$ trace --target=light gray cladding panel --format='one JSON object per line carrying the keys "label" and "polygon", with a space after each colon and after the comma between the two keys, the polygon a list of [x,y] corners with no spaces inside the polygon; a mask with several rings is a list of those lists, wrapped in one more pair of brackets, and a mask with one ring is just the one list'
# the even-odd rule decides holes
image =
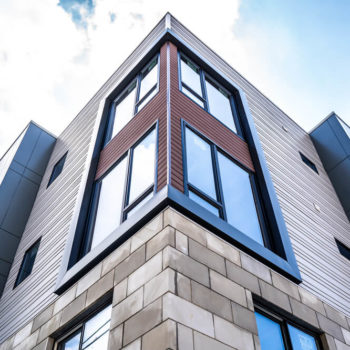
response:
{"label": "light gray cladding panel", "polygon": [[[35,202],[20,243],[12,266],[9,275],[3,295],[0,301],[0,343],[23,326],[49,304],[55,300],[56,296],[53,292],[59,270],[68,232],[69,232],[80,189],[85,187],[82,180],[89,167],[88,151],[90,144],[96,140],[92,138],[96,117],[100,102],[112,88],[118,84],[137,64],[144,57],[166,27],[163,20],[153,30],[139,46],[107,81],[62,133],[58,138],[43,177]],[[32,274],[13,290],[13,286],[25,251],[41,236],[41,241]],[[53,166],[68,150],[68,155],[62,172],[50,186],[46,188]]]}
{"label": "light gray cladding panel", "polygon": [[[250,110],[256,126],[275,188],[282,210],[303,279],[303,287],[314,293],[328,303],[349,315],[350,305],[350,271],[349,261],[339,254],[333,236],[341,237],[345,244],[350,245],[350,225],[332,185],[324,169],[321,161],[308,134],[259,91],[179,23],[176,19],[172,19],[171,27],[175,34],[188,43],[204,58],[235,83],[245,92]],[[319,176],[301,161],[299,151],[315,163],[319,171]],[[283,125],[288,131],[283,130]]]}

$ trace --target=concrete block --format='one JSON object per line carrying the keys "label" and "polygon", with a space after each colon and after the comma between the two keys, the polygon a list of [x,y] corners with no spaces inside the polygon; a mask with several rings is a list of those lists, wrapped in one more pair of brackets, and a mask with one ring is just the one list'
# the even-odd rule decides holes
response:
{"label": "concrete block", "polygon": [[262,263],[243,253],[241,253],[241,257],[242,267],[246,270],[252,273],[252,274],[269,283],[272,284],[271,273],[270,275],[270,270],[267,266]]}
{"label": "concrete block", "polygon": [[62,310],[65,307],[75,299],[77,285],[75,285],[72,287],[62,295],[58,298],[54,305],[54,310],[53,314],[55,314]]}
{"label": "concrete block", "polygon": [[350,345],[350,332],[347,330],[343,328],[342,329],[342,330],[344,338],[346,344]]}
{"label": "concrete block", "polygon": [[319,313],[316,313],[319,323],[321,329],[326,333],[343,342],[345,342],[344,336],[340,326],[338,324]]}
{"label": "concrete block", "polygon": [[46,323],[40,328],[39,336],[37,342],[39,343],[46,339],[48,337],[57,330],[60,326],[61,315],[62,313],[60,312],[54,316]]}
{"label": "concrete block", "polygon": [[258,334],[256,320],[254,312],[253,312],[246,308],[238,304],[232,302],[232,304],[233,321],[236,325],[257,335]]}
{"label": "concrete block", "polygon": [[35,350],[52,350],[54,345],[54,339],[52,338],[47,338],[39,344],[32,349]]}
{"label": "concrete block", "polygon": [[342,342],[341,342],[337,339],[335,339],[336,349],[339,350],[350,350],[350,346],[347,345]]}
{"label": "concrete block", "polygon": [[345,315],[336,310],[332,307],[325,303],[324,302],[324,306],[326,313],[327,317],[337,323],[342,327],[346,329],[349,329],[349,326],[346,319]]}
{"label": "concrete block", "polygon": [[13,343],[13,347],[15,347],[22,342],[27,338],[30,336],[33,325],[33,324],[32,320],[31,322],[17,332],[15,335]]}
{"label": "concrete block", "polygon": [[200,333],[196,332],[194,332],[194,349],[197,350],[214,350],[212,349],[219,350],[234,350],[233,348],[226,345],[214,339]]}
{"label": "concrete block", "polygon": [[204,285],[209,286],[209,275],[208,268],[204,265],[198,262],[173,248],[168,246],[164,249],[163,254],[163,269],[170,267],[175,270],[196,281]]}
{"label": "concrete block", "polygon": [[128,277],[128,292],[127,290],[128,295],[132,293],[141,286],[150,280],[162,271],[162,252],[159,252],[143,265],[140,267]]}
{"label": "concrete block", "polygon": [[326,316],[325,310],[322,302],[315,296],[309,292],[299,286],[299,291],[301,299],[301,302],[309,307],[325,316]]}
{"label": "concrete block", "polygon": [[279,274],[273,271],[271,271],[273,285],[277,288],[281,290],[283,292],[289,295],[295,299],[299,301],[301,300],[300,298],[298,286],[296,284],[285,278]]}
{"label": "concrete block", "polygon": [[176,323],[171,320],[167,320],[149,332],[145,334],[142,338],[142,350],[162,350],[171,349],[176,350],[177,346]]}
{"label": "concrete block", "polygon": [[246,289],[245,291],[246,293],[247,301],[247,305],[248,309],[254,312],[255,311],[253,299],[252,292]]}
{"label": "concrete block", "polygon": [[146,260],[150,259],[152,257],[157,253],[167,246],[170,245],[174,247],[175,245],[175,229],[169,226],[167,226],[149,241],[147,242],[146,249]]}
{"label": "concrete block", "polygon": [[126,298],[127,294],[127,278],[126,278],[114,287],[113,296],[113,305],[115,305],[117,304]]}
{"label": "concrete block", "polygon": [[130,344],[123,348],[123,350],[141,350],[141,338],[138,338],[138,339],[134,341]]}
{"label": "concrete block", "polygon": [[181,350],[194,350],[193,337],[193,330],[179,323],[177,324],[178,334],[178,349]]}
{"label": "concrete block", "polygon": [[124,337],[123,341],[124,345],[128,344],[153,328],[161,322],[162,317],[161,313],[162,310],[161,299],[159,299],[154,302],[146,307],[141,311],[126,321],[124,325]]}
{"label": "concrete block", "polygon": [[191,288],[191,280],[185,276],[177,272],[176,274],[177,286],[177,295],[180,297],[189,301],[191,301],[192,297]]}
{"label": "concrete block", "polygon": [[212,270],[210,270],[210,276],[211,288],[215,291],[219,293],[233,301],[242,305],[243,306],[247,307],[246,295],[244,288],[232,281]]}
{"label": "concrete block", "polygon": [[325,333],[320,336],[320,337],[322,345],[325,350],[337,350],[336,347],[335,342],[333,337],[326,333]]}
{"label": "concrete block", "polygon": [[101,276],[102,264],[100,263],[91,270],[84,276],[80,279],[77,285],[77,289],[76,296],[78,296],[88,289],[91,286],[99,280]]}
{"label": "concrete block", "polygon": [[41,312],[39,315],[34,318],[33,322],[33,326],[31,331],[32,333],[36,331],[38,329],[45,323],[50,320],[51,316],[52,318],[53,312],[54,304],[52,304]]}
{"label": "concrete block", "polygon": [[180,232],[181,231],[176,231],[176,249],[187,255],[188,255],[188,240],[187,236]]}
{"label": "concrete block", "polygon": [[39,330],[38,330],[32,334],[28,337],[24,339],[21,343],[14,348],[14,350],[24,350],[33,349],[37,343],[38,336],[39,334]]}
{"label": "concrete block", "polygon": [[144,264],[146,260],[145,253],[145,245],[144,245],[139,248],[139,249],[132,253],[129,257],[124,260],[116,267],[114,271],[115,273],[115,284],[117,284],[128,276],[142,265]]}
{"label": "concrete block", "polygon": [[253,337],[254,342],[255,346],[255,350],[262,350],[261,347],[260,340],[258,336],[254,334]]}
{"label": "concrete block", "polygon": [[274,304],[287,311],[291,313],[292,312],[290,304],[288,295],[282,292],[278,289],[267,283],[261,280],[258,282],[260,283],[261,293],[262,297]]}
{"label": "concrete block", "polygon": [[191,281],[192,291],[192,302],[205,309],[213,313],[230,321],[233,321],[232,314],[229,299],[226,298],[215,292],[210,289],[203,286],[194,281]]}
{"label": "concrete block", "polygon": [[133,252],[138,249],[138,248],[144,244],[159,232],[160,232],[165,225],[163,227],[163,213],[161,213],[158,215],[131,237],[131,252]]}
{"label": "concrete block", "polygon": [[241,266],[240,254],[239,250],[234,247],[228,243],[211,233],[207,233],[207,246],[209,249],[222,256],[233,263],[239,266]]}
{"label": "concrete block", "polygon": [[292,309],[293,314],[297,317],[312,325],[317,328],[319,328],[319,326],[318,321],[316,316],[316,312],[304,304],[297,301],[290,297],[290,301]]}
{"label": "concrete block", "polygon": [[226,275],[226,271],[224,258],[208,249],[197,242],[191,239],[189,239],[189,255],[194,259],[202,263],[212,269],[224,275]]}
{"label": "concrete block", "polygon": [[207,238],[207,232],[201,227],[186,217],[180,214],[174,210],[169,208],[164,211],[164,226],[170,225],[171,226],[178,230],[199,243],[205,246]]}
{"label": "concrete block", "polygon": [[213,321],[211,313],[171,293],[168,293],[163,296],[163,321],[169,318],[185,325],[198,331],[213,337],[214,335]]}
{"label": "concrete block", "polygon": [[144,304],[145,306],[152,302],[167,292],[175,293],[175,271],[168,268],[162,272],[147,283],[145,284],[144,289]]}
{"label": "concrete block", "polygon": [[227,276],[228,278],[246,288],[250,290],[254,293],[258,295],[261,295],[258,279],[256,276],[248,272],[237,265],[232,263],[231,262],[226,260]]}
{"label": "concrete block", "polygon": [[111,330],[109,334],[108,349],[109,350],[118,350],[122,348],[123,332],[123,324],[121,324],[121,325]]}
{"label": "concrete block", "polygon": [[111,253],[108,257],[103,260],[102,265],[102,275],[104,275],[108,272],[113,269],[130,255],[130,247],[131,243],[130,239],[123,244]]}
{"label": "concrete block", "polygon": [[111,290],[112,290],[114,284],[113,283],[114,275],[113,271],[110,271],[110,272],[103,276],[100,280],[90,287],[88,288],[87,293],[86,306],[90,305],[102,296]]}
{"label": "concrete block", "polygon": [[63,309],[60,324],[64,325],[83,311],[85,306],[86,300],[87,292],[84,292],[84,293],[80,295],[72,302]]}
{"label": "concrete block", "polygon": [[111,322],[111,329],[117,326],[122,323],[133,315],[135,314],[143,308],[143,288],[141,288],[129,296],[124,300],[117,305],[113,307],[112,311]]}
{"label": "concrete block", "polygon": [[215,337],[218,340],[238,350],[254,350],[254,343],[252,334],[223,319],[218,317],[219,316],[214,315]]}

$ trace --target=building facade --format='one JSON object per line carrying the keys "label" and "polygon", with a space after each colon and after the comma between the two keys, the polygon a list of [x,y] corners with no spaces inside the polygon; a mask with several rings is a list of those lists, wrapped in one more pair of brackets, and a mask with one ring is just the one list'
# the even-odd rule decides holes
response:
{"label": "building facade", "polygon": [[101,88],[57,139],[52,152],[10,269],[0,301],[0,349],[126,349],[130,350],[267,349],[350,349],[350,224],[346,214],[347,208],[330,172],[338,163],[329,168],[320,146],[327,150],[327,131],[307,133],[245,79],[168,13]]}

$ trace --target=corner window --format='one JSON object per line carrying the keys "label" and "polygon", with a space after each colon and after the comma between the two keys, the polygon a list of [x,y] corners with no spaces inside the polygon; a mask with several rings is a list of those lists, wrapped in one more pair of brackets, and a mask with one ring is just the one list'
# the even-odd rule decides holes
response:
{"label": "corner window", "polygon": [[79,325],[70,335],[65,336],[63,340],[59,341],[58,350],[107,350],[108,348],[108,343],[109,331],[111,316],[111,311],[112,307],[109,305],[101,311],[94,316],[88,320]]}
{"label": "corner window", "polygon": [[105,141],[106,143],[121,131],[129,121],[133,118],[134,114],[138,112],[155,96],[158,91],[158,70],[158,63],[159,57],[157,56],[150,61],[146,66],[129,85],[113,102],[111,106],[109,123]]}
{"label": "corner window", "polygon": [[49,187],[61,173],[63,169],[68,152],[66,152],[62,158],[54,165],[49,181],[47,187]]}
{"label": "corner window", "polygon": [[31,246],[25,253],[18,273],[14,287],[15,288],[16,287],[22,282],[31,274],[34,264],[39,247],[40,243],[40,238],[36,243]]}
{"label": "corner window", "polygon": [[134,213],[145,203],[152,197],[155,190],[156,166],[156,158],[157,128],[153,127],[147,134],[122,157],[117,162],[108,173],[96,181],[94,188],[94,193],[90,208],[90,213],[88,223],[87,235],[85,244],[84,253],[94,248],[119,226],[125,219]]}
{"label": "corner window", "polygon": [[258,311],[255,313],[259,337],[262,350],[317,350],[321,349],[316,335],[308,330],[288,321],[288,320],[266,310],[258,308]]}
{"label": "corner window", "polygon": [[208,210],[215,215],[223,219],[243,233],[262,245],[266,245],[264,237],[265,235],[265,228],[260,205],[255,188],[254,175],[250,172],[242,167],[228,156],[218,149],[216,145],[205,139],[194,130],[187,125],[185,128],[185,150],[184,154],[185,162],[185,185],[189,198]]}
{"label": "corner window", "polygon": [[237,127],[238,121],[236,106],[233,95],[224,88],[185,56],[181,54],[179,55],[180,87],[181,91],[220,121],[222,123],[236,133],[238,133]]}

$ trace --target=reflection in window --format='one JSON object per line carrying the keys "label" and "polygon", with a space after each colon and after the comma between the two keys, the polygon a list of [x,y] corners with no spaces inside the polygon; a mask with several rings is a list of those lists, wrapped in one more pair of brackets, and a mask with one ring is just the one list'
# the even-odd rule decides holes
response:
{"label": "reflection in window", "polygon": [[111,313],[111,305],[105,308],[87,321],[72,335],[60,342],[58,349],[61,350],[107,350],[108,346],[109,329],[110,325]]}
{"label": "reflection in window", "polygon": [[155,96],[158,91],[158,56],[149,62],[146,66],[137,76],[132,82],[114,101],[111,107],[110,115],[110,119],[105,141],[107,142],[120,132],[133,117],[135,113],[139,111]]}
{"label": "reflection in window", "polygon": [[315,337],[293,326],[278,316],[272,315],[268,317],[259,312],[255,312],[259,338],[261,346],[261,350],[280,350],[289,349],[286,344],[288,337],[292,345],[292,350],[316,350],[318,349]]}
{"label": "reflection in window", "polygon": [[218,208],[210,204],[202,198],[191,191],[189,191],[189,198],[193,200],[203,207],[210,211],[211,212],[215,215],[219,217],[220,215]]}
{"label": "reflection in window", "polygon": [[181,66],[181,76],[182,84],[183,84],[193,91],[195,93],[201,97],[202,97],[202,92],[200,74],[199,68],[198,68],[191,62],[183,57],[182,56],[180,62]]}
{"label": "reflection in window", "polygon": [[259,221],[254,198],[251,185],[249,173],[244,170],[222,154],[218,152],[218,159],[222,185],[223,196],[226,210],[227,220],[230,224],[259,243],[263,245],[262,235]]}
{"label": "reflection in window", "polygon": [[135,212],[149,199],[153,196],[156,172],[156,138],[157,132],[155,127],[150,132],[133,147],[117,163],[108,173],[101,178],[97,180],[95,184],[93,198],[90,207],[90,217],[88,223],[84,246],[84,253],[94,248],[99,244],[117,228],[119,227],[122,221]]}

